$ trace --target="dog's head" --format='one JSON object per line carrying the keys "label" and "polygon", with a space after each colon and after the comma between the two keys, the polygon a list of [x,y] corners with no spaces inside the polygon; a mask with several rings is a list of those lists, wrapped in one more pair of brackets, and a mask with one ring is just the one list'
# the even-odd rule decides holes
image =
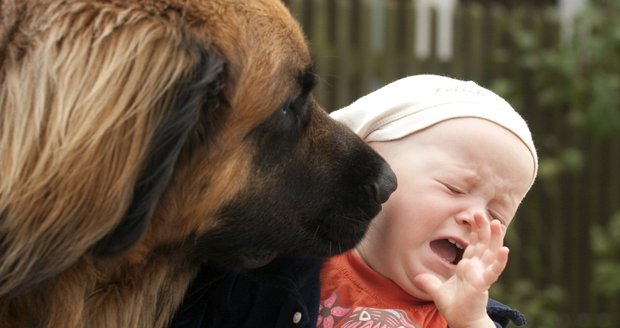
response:
{"label": "dog's head", "polygon": [[316,82],[308,49],[300,29],[285,7],[277,0],[147,1],[75,1],[56,2],[40,1],[3,1],[0,52],[0,294],[54,276],[85,256],[94,258],[121,256],[147,258],[155,252],[181,248],[194,260],[207,260],[229,267],[254,267],[265,263],[275,256],[303,254],[325,256],[349,249],[359,241],[383,202],[395,188],[395,178],[386,163],[353,133],[329,118],[311,95]]}

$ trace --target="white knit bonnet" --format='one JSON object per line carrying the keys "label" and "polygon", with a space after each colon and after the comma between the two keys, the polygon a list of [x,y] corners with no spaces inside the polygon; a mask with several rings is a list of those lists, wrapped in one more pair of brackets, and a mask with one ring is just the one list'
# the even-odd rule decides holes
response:
{"label": "white knit bonnet", "polygon": [[466,117],[477,117],[496,123],[515,134],[530,150],[534,165],[532,184],[538,170],[538,159],[531,133],[525,121],[503,98],[471,81],[463,81],[439,75],[416,75],[400,79],[358,99],[350,105],[329,114],[335,119],[345,124],[367,142],[396,140],[448,119]]}

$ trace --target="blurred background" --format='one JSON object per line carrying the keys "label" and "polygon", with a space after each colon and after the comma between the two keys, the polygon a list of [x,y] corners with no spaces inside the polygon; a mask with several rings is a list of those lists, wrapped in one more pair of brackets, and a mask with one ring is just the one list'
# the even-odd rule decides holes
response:
{"label": "blurred background", "polygon": [[285,0],[288,6],[301,23],[310,43],[320,80],[317,96],[321,104],[330,111],[347,105],[357,98],[403,76],[424,73],[438,73],[462,79],[471,79],[505,97],[526,119],[531,127],[540,157],[540,168],[538,180],[526,198],[506,238],[511,254],[508,267],[499,281],[491,290],[492,297],[519,309],[527,315],[530,327],[620,327],[620,0],[294,0]]}

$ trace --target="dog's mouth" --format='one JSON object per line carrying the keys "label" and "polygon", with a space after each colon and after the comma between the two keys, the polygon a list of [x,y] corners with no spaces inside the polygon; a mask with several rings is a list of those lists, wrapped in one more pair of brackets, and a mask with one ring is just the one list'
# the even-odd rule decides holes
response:
{"label": "dog's mouth", "polygon": [[[215,216],[219,222],[218,228],[214,229],[199,237],[198,255],[215,265],[234,270],[252,269],[264,266],[279,257],[307,256],[322,257],[337,255],[354,247],[362,240],[373,218],[380,212],[382,205],[396,188],[397,184],[396,177],[387,164],[382,164],[379,177],[365,182],[359,182],[352,177],[321,181],[320,186],[340,186],[334,190],[315,186],[317,182],[304,175],[305,171],[294,169],[299,174],[287,175],[275,180],[263,179],[276,185],[266,185],[261,178],[247,183],[249,188],[238,194],[230,203],[223,205]],[[341,179],[352,185],[346,188],[335,182]],[[265,191],[280,191],[272,194]]]}
{"label": "dog's mouth", "polygon": [[456,265],[459,263],[463,256],[464,251],[466,246],[462,243],[453,239],[442,239],[431,241],[430,246],[432,251],[445,261],[451,264]]}
{"label": "dog's mouth", "polygon": [[386,202],[392,193],[396,190],[397,184],[397,177],[387,164],[382,166],[381,173],[376,181],[367,185],[360,189],[361,191],[352,198],[347,199],[348,203],[354,203],[358,199],[368,199],[364,207],[354,206],[348,207],[338,213],[333,213],[327,212],[317,216],[321,219],[319,223],[313,222],[311,227],[307,227],[307,231],[312,233],[311,243],[316,245],[312,249],[315,255],[324,256],[331,256],[339,254],[348,250],[356,246],[362,239],[366,233],[372,220],[382,209],[382,204]]}

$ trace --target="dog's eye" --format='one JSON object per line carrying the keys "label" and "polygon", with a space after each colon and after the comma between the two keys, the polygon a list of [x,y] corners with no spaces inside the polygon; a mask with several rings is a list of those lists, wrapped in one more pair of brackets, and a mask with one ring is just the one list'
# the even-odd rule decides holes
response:
{"label": "dog's eye", "polygon": [[286,105],[281,108],[282,113],[285,114],[289,114],[292,110],[291,105],[292,107],[292,103],[290,103]]}
{"label": "dog's eye", "polygon": [[307,110],[308,104],[308,99],[307,95],[302,95],[291,101],[285,105],[281,108],[282,113],[288,115],[303,115],[303,113]]}
{"label": "dog's eye", "polygon": [[257,152],[256,163],[263,163],[258,165],[268,166],[281,161],[293,151],[296,144],[301,140],[308,125],[310,116],[311,102],[309,96],[305,95],[301,95],[288,101],[280,106],[272,115],[250,132],[248,136],[256,141],[259,148],[264,150]]}

